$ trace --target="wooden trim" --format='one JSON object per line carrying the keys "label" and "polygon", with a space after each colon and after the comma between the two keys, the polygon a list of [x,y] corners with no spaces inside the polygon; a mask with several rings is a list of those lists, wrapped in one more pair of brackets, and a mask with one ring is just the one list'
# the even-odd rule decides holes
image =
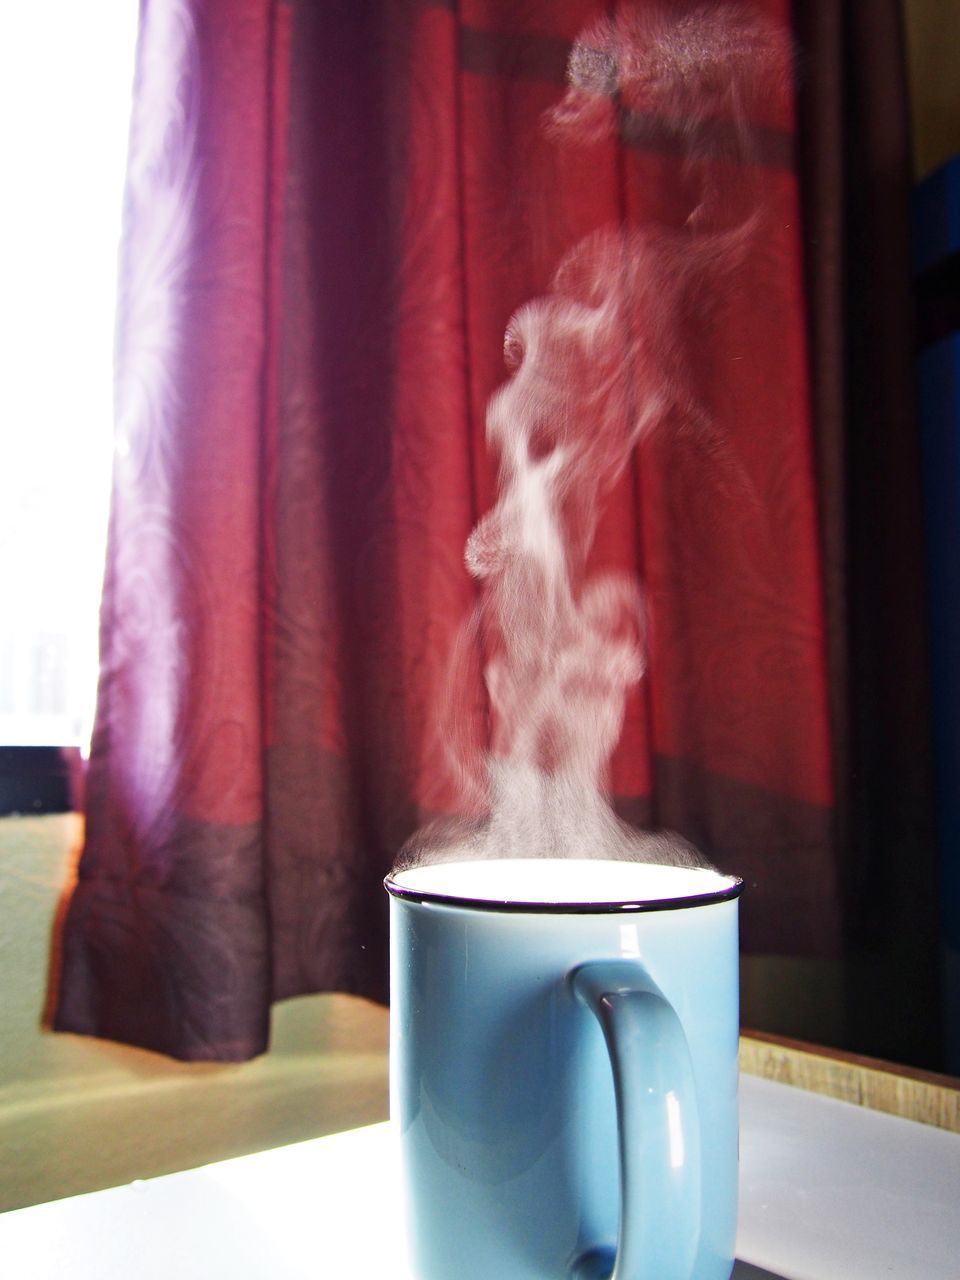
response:
{"label": "wooden trim", "polygon": [[879,1111],[960,1133],[960,1080],[953,1078],[760,1032],[744,1030],[740,1042],[740,1068],[744,1072]]}

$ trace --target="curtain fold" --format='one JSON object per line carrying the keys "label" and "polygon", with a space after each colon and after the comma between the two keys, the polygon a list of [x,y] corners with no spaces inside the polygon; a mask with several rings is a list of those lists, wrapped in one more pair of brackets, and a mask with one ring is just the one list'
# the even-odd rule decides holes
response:
{"label": "curtain fold", "polygon": [[289,13],[267,2],[193,4],[188,0],[141,4],[121,262],[116,371],[116,454],[101,621],[101,673],[87,784],[86,840],[64,927],[57,1027],[99,1035],[188,1058],[243,1059],[268,1036],[272,965],[264,863],[262,641],[264,408],[270,345],[266,326],[272,259],[267,217],[276,161],[273,122],[281,102]]}
{"label": "curtain fold", "polygon": [[[599,7],[589,3],[285,3],[280,0],[143,0],[123,263],[118,370],[118,450],[101,633],[102,673],[89,773],[86,845],[66,918],[57,1025],[195,1059],[243,1059],[266,1048],[271,1000],[324,989],[387,997],[386,902],[380,883],[402,843],[425,819],[458,811],[442,716],[450,656],[477,596],[462,559],[468,533],[494,499],[496,462],[484,442],[485,404],[504,377],[503,334],[512,312],[544,293],[569,248],[605,225],[685,227],[694,191],[673,127],[655,114],[620,113],[616,138],[588,148],[561,147],[542,122],[562,96],[568,50]],[[610,493],[590,556],[591,570],[624,569],[642,579],[651,618],[647,677],[629,703],[610,778],[618,810],[639,822],[675,829],[725,869],[745,875],[744,941],[747,948],[799,955],[838,955],[843,940],[845,863],[836,784],[846,785],[842,591],[824,569],[841,551],[839,412],[830,417],[828,447],[815,433],[833,377],[808,343],[803,271],[810,252],[798,180],[796,104],[789,94],[750,121],[755,156],[738,170],[721,127],[713,169],[717,184],[747,190],[761,213],[753,245],[735,271],[710,277],[683,313],[678,349],[703,431],[673,414]],[[460,697],[483,710],[479,659],[467,665]],[[787,3],[756,0],[757,12],[788,24]]]}
{"label": "curtain fold", "polygon": [[941,1057],[936,853],[932,781],[932,726],[917,399],[913,361],[915,338],[908,216],[912,172],[902,14],[898,0],[884,0],[868,8],[826,0],[794,0],[794,21],[799,51],[799,132],[811,362],[825,591],[828,605],[832,740],[834,753],[838,863],[844,924],[847,1036],[860,1053],[936,1066]]}

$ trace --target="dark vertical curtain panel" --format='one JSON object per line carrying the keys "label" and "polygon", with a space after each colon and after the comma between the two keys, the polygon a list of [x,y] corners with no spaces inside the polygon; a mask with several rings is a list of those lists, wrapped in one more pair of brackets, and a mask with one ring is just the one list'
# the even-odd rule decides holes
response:
{"label": "dark vertical curtain panel", "polygon": [[[671,129],[655,116],[621,119],[620,137],[591,148],[561,148],[545,134],[541,116],[561,98],[570,42],[604,7],[578,0],[281,3],[277,0],[143,0],[131,152],[120,325],[117,458],[102,629],[102,678],[90,769],[86,844],[65,923],[57,1025],[196,1059],[240,1059],[265,1049],[271,1000],[324,989],[385,997],[387,927],[381,880],[403,840],[427,817],[457,811],[438,718],[449,654],[476,595],[461,558],[468,532],[492,499],[496,469],[483,440],[485,402],[504,377],[502,334],[513,310],[545,291],[564,252],[597,227],[652,220],[682,228],[695,194]],[[736,271],[709,280],[685,312],[679,341],[708,434],[678,424],[651,437],[609,499],[591,556],[594,567],[627,569],[643,580],[651,617],[648,676],[631,699],[610,776],[618,808],[640,821],[677,830],[723,867],[745,875],[744,944],[755,949],[824,956],[840,945],[841,904],[823,559],[808,359],[794,102],[789,92],[752,122],[754,160],[739,169],[726,145],[715,159],[716,184],[749,187],[761,216],[752,249]],[[784,0],[756,0],[756,10],[787,24]]]}
{"label": "dark vertical curtain panel", "polygon": [[804,220],[813,403],[831,680],[831,716],[847,986],[847,1035],[852,1046],[877,1056],[938,1066],[941,1052],[936,855],[932,776],[932,728],[917,397],[913,361],[915,339],[908,216],[912,172],[903,30],[899,0],[862,5],[831,0],[794,0],[794,22],[799,54],[799,163]]}

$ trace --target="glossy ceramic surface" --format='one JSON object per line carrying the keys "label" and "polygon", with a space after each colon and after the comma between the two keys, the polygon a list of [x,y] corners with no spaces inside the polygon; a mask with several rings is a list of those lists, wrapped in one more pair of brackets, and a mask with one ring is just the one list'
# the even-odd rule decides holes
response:
{"label": "glossy ceramic surface", "polygon": [[732,1269],[736,1223],[738,994],[737,883],[717,877],[718,895],[644,899],[640,893],[592,910],[585,903],[545,904],[397,896],[404,877],[391,882],[391,1111],[400,1131],[412,1264],[420,1280],[560,1280],[610,1275],[620,1242],[614,1280],[727,1280]]}

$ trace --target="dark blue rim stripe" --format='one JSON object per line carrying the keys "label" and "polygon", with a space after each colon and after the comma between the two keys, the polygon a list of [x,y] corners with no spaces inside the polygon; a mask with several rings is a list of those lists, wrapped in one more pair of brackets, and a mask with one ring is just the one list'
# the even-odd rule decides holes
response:
{"label": "dark blue rim stripe", "polygon": [[692,894],[677,898],[627,901],[575,902],[520,902],[508,900],[479,899],[410,888],[397,884],[389,874],[384,880],[384,886],[391,895],[401,900],[484,911],[515,914],[625,914],[684,909],[734,900],[740,897],[744,887],[743,878],[733,877],[730,885],[722,889],[706,893]]}

